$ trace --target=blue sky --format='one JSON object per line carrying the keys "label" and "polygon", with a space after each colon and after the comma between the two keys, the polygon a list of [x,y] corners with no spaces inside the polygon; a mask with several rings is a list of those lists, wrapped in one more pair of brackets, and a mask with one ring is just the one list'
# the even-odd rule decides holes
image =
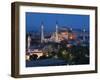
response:
{"label": "blue sky", "polygon": [[56,22],[58,26],[59,27],[67,27],[71,28],[69,27],[76,29],[81,29],[86,28],[84,29],[89,30],[89,17],[90,19],[89,15],[83,15],[69,14],[58,14],[44,13],[38,13],[30,12],[26,12],[26,30],[27,32],[31,31],[35,31],[39,32],[40,30],[40,28],[43,22],[44,28],[44,30],[48,32],[56,31],[55,30]]}

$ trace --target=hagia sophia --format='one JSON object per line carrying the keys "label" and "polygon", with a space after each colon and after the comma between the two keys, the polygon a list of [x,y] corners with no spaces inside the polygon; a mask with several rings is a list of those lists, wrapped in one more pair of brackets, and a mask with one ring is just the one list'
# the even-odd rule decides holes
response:
{"label": "hagia sophia", "polygon": [[[90,37],[89,36],[88,32],[87,34],[84,28],[83,31],[83,32],[76,34],[78,33],[74,32],[72,28],[61,28],[56,24],[55,28],[55,32],[52,33],[49,37],[45,37],[44,29],[44,25],[42,23],[41,27],[40,31],[41,30],[40,40],[39,38],[40,44],[42,43],[46,43],[50,42],[59,43],[64,40],[66,41],[70,41],[73,40],[74,42],[75,43],[79,41],[86,41],[86,37]],[[38,58],[43,55],[43,54],[42,50],[36,49],[31,49],[33,50],[30,49],[32,38],[33,37],[29,36],[27,38],[27,44],[26,42],[27,48],[27,52],[31,54],[27,54],[26,57],[26,61],[27,59],[28,61],[30,56],[28,55],[33,55],[34,54],[38,55]],[[78,40],[79,35],[83,36],[82,37],[82,39],[80,40]],[[69,45],[68,43],[67,45]]]}

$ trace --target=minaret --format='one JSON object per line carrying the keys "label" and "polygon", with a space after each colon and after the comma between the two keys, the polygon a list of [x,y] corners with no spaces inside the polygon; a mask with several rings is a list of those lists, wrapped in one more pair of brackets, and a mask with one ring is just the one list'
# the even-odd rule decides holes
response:
{"label": "minaret", "polygon": [[72,30],[74,29],[70,28],[71,32],[72,32]]}
{"label": "minaret", "polygon": [[43,43],[44,39],[44,27],[42,22],[41,29],[41,43]]}
{"label": "minaret", "polygon": [[58,26],[56,21],[56,42],[58,42]]}
{"label": "minaret", "polygon": [[27,46],[28,52],[30,52],[30,48],[31,38],[32,37],[28,36],[28,40],[27,44],[28,48]]}
{"label": "minaret", "polygon": [[86,30],[84,28],[83,31],[83,41],[87,40],[85,38],[85,34]]}

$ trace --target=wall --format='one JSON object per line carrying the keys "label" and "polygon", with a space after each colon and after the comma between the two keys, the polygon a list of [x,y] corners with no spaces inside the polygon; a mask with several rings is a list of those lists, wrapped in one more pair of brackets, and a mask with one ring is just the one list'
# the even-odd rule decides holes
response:
{"label": "wall", "polygon": [[[1,53],[0,58],[0,80],[17,80],[14,78],[10,77],[11,72],[10,74],[11,61],[10,63],[11,55],[11,2],[16,1],[25,1],[34,2],[47,3],[62,4],[67,4],[82,5],[94,6],[98,6],[99,11],[98,11],[99,13],[97,14],[100,14],[100,0],[1,0],[0,5],[0,55]],[[57,76],[45,77],[33,78],[29,78],[17,79],[20,80],[99,80],[100,78],[100,68],[99,69],[98,73],[99,71],[99,73],[95,74],[87,74],[73,75]],[[100,22],[98,25],[98,34],[100,34],[99,30]],[[98,60],[98,67],[100,67],[100,65],[99,63],[100,59],[99,59]],[[98,23],[100,20],[100,16],[98,16]],[[100,41],[100,37],[98,37],[98,41],[99,41]],[[98,54],[98,57],[98,59],[100,57],[100,54]],[[99,45],[98,46],[99,48],[100,44],[99,42],[98,42]],[[99,49],[98,53],[99,53],[100,51]]]}

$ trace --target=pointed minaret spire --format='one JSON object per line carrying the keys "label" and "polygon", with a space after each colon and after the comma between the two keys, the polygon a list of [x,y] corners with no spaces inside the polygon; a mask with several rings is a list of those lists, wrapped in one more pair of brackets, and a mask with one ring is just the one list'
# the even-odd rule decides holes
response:
{"label": "pointed minaret spire", "polygon": [[58,42],[58,25],[56,20],[56,42]]}
{"label": "pointed minaret spire", "polygon": [[27,49],[28,47],[28,52],[30,52],[30,48],[31,38],[29,34],[28,37],[27,47],[28,45]]}
{"label": "pointed minaret spire", "polygon": [[71,26],[70,30],[72,31],[73,30]]}
{"label": "pointed minaret spire", "polygon": [[83,32],[83,41],[87,40],[85,38],[85,33],[86,31],[84,27]]}
{"label": "pointed minaret spire", "polygon": [[41,30],[41,43],[43,43],[44,39],[44,25],[42,21]]}

